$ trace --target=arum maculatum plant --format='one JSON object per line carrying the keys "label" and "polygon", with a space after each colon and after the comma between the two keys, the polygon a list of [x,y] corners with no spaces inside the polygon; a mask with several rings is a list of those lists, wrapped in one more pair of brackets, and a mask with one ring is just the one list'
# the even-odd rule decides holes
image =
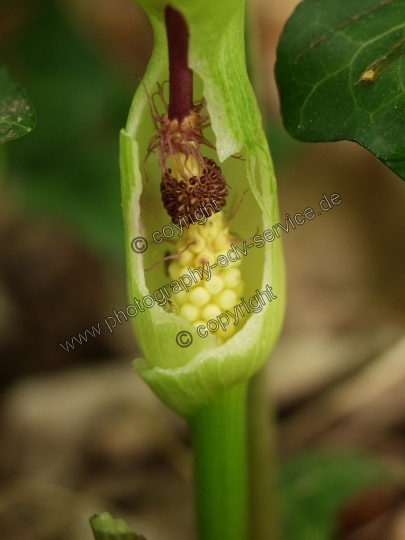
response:
{"label": "arum maculatum plant", "polygon": [[[188,420],[193,440],[199,540],[260,540],[248,527],[248,485],[246,403],[248,381],[265,363],[280,331],[284,309],[284,269],[281,240],[263,241],[257,235],[278,222],[276,182],[258,108],[246,72],[244,42],[244,2],[240,0],[206,0],[162,2],[142,0],[140,4],[148,14],[154,31],[154,51],[145,75],[135,94],[126,128],[121,132],[120,155],[123,206],[126,234],[129,295],[132,303],[132,322],[144,358],[135,361],[136,370],[163,402]],[[250,490],[250,500],[261,499]],[[272,538],[268,530],[260,538]]]}

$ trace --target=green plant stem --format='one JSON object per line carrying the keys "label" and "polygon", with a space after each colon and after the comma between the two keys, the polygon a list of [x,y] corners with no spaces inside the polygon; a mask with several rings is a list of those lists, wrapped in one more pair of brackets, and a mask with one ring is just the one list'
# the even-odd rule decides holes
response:
{"label": "green plant stem", "polygon": [[266,364],[263,368],[250,379],[248,390],[248,406],[247,410],[248,424],[249,502],[249,540],[276,540],[278,536],[278,530],[276,496],[276,481],[275,416],[274,407],[271,407],[266,390],[267,373],[270,365]]}
{"label": "green plant stem", "polygon": [[246,540],[247,514],[247,470],[246,447],[246,398],[247,382],[243,382],[227,390],[215,401],[199,410],[189,421],[193,443],[196,499],[199,540]]}

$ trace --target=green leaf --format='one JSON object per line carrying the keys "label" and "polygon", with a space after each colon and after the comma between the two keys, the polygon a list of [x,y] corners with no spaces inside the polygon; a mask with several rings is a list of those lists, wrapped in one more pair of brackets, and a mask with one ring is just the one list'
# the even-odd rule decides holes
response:
{"label": "green leaf", "polygon": [[304,0],[298,6],[286,25],[279,43],[276,66],[276,76],[281,102],[281,109],[285,127],[290,134],[301,141],[313,142],[347,140],[355,141],[366,148],[378,159],[403,179],[405,178],[405,0],[353,0],[349,1],[329,0]]}
{"label": "green leaf", "polygon": [[378,483],[387,483],[389,479],[386,468],[382,463],[367,456],[350,453],[324,452],[317,451],[296,456],[285,461],[281,467],[281,476],[280,497],[282,505],[283,523],[283,530],[285,538],[289,540],[330,540],[333,536],[333,524],[336,513],[343,503],[351,496],[363,488]]}
{"label": "green leaf", "polygon": [[99,515],[94,515],[90,520],[90,525],[92,529],[95,540],[146,540],[143,536],[136,533],[128,527],[122,519],[114,520],[109,513],[105,512]]}
{"label": "green leaf", "polygon": [[34,109],[22,86],[14,79],[5,66],[0,66],[0,144],[22,136],[28,133],[35,127],[36,119],[36,114]]}
{"label": "green leaf", "polygon": [[[189,61],[195,77],[194,101],[205,97],[213,131],[207,135],[215,143],[220,166],[232,189],[231,195],[236,206],[245,191],[249,191],[231,224],[241,238],[251,238],[257,228],[260,232],[278,222],[277,188],[272,164],[255,97],[246,72],[244,44],[244,0],[209,0],[201,1],[175,0],[170,5],[181,12],[187,23],[190,35]],[[170,407],[185,416],[190,416],[200,407],[209,403],[230,387],[247,379],[264,364],[278,337],[282,322],[285,303],[284,265],[281,238],[273,243],[267,243],[263,250],[250,251],[245,265],[247,291],[245,297],[257,289],[263,290],[267,284],[274,288],[277,300],[265,306],[262,312],[251,316],[244,327],[223,345],[217,346],[213,335],[203,339],[197,335],[196,328],[175,313],[167,313],[159,305],[132,318],[138,342],[146,359],[136,361],[137,371],[161,399]],[[149,172],[154,165],[155,170],[147,183],[141,175],[149,141],[157,132],[150,116],[147,94],[153,95],[158,84],[168,79],[168,56],[164,15],[165,1],[152,2],[140,1],[150,18],[154,31],[155,45],[151,60],[143,80],[134,97],[126,128],[121,132],[120,159],[130,298],[141,299],[169,282],[162,265],[152,276],[143,270],[164,257],[167,245],[151,245],[144,256],[134,254],[131,248],[131,239],[141,236],[149,240],[153,232],[160,230],[171,221],[163,208],[159,186],[161,179],[153,154],[148,162]],[[175,338],[180,331],[188,331],[193,337],[192,345],[184,349],[176,345]],[[246,161],[234,160],[231,155],[242,153]]]}

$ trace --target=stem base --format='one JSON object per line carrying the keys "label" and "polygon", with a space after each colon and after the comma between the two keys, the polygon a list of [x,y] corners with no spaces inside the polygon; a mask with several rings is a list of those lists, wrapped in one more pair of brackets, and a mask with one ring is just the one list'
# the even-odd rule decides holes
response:
{"label": "stem base", "polygon": [[246,420],[246,396],[247,382],[243,382],[227,390],[213,403],[201,409],[189,421],[193,442],[199,540],[246,540],[247,514]]}

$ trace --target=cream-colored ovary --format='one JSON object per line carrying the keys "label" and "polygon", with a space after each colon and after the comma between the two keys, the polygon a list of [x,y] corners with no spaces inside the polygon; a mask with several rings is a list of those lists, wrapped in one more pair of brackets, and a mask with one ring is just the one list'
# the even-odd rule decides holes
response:
{"label": "cream-colored ovary", "polygon": [[[231,261],[227,258],[227,253],[231,247],[232,241],[222,211],[209,217],[204,225],[196,224],[184,229],[184,234],[177,242],[177,250],[180,257],[169,265],[169,274],[173,280],[178,280],[182,275],[189,274],[189,267],[193,270],[202,267],[206,269],[207,262],[211,265],[216,264],[216,268],[211,268],[211,277],[207,281],[207,273],[201,273],[203,277],[191,286],[189,292],[179,292],[173,299],[179,310],[179,315],[195,326],[204,325],[210,320],[229,310],[233,313],[234,307],[239,303],[244,285],[239,267],[242,260]],[[242,327],[242,320],[237,326],[230,322],[225,331],[220,328],[213,334],[218,336],[220,344],[233,336],[236,331]],[[221,267],[216,260],[223,254],[228,261],[227,267]]]}

